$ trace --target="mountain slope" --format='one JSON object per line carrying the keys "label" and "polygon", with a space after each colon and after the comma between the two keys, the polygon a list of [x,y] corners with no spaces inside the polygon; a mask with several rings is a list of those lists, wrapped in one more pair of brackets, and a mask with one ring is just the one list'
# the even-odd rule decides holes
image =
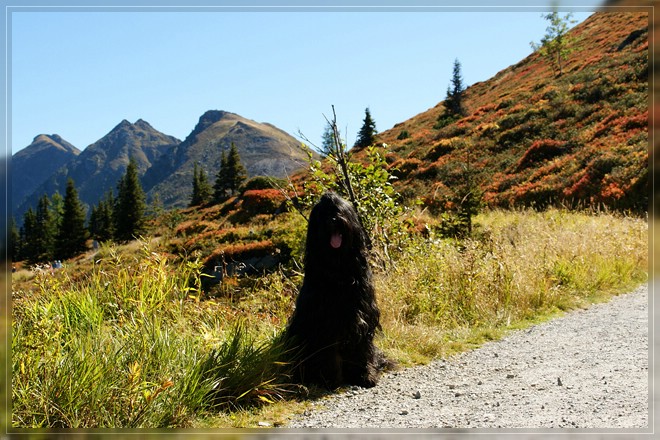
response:
{"label": "mountain slope", "polygon": [[198,162],[212,184],[220,166],[221,154],[228,151],[234,142],[249,177],[264,175],[275,177],[283,177],[304,165],[307,154],[296,139],[270,124],[256,122],[230,112],[211,110],[201,116],[197,125],[187,138],[146,173],[144,180],[144,186],[150,198],[157,196],[166,207],[182,207],[188,204],[192,190],[192,179],[194,164]]}
{"label": "mountain slope", "polygon": [[81,153],[78,149],[58,135],[48,135],[42,134],[35,137],[32,143],[12,156],[11,164],[12,196],[12,206],[18,206],[53,174],[59,168],[75,159]]}
{"label": "mountain slope", "polygon": [[136,161],[140,175],[144,174],[148,168],[164,154],[181,141],[173,137],[166,135],[156,130],[144,120],[138,120],[133,124],[124,120],[102,138],[89,146],[72,161],[60,168],[41,185],[16,209],[16,216],[21,215],[30,206],[36,206],[36,200],[44,194],[52,195],[56,190],[63,194],[68,177],[73,179],[82,202],[89,205],[96,204],[103,195],[110,190],[116,190],[117,182],[125,172],[131,157]]}
{"label": "mountain slope", "polygon": [[648,14],[627,12],[613,13],[597,12],[570,31],[573,51],[566,61],[563,75],[556,77],[546,59],[536,52],[484,82],[474,84],[464,92],[465,117],[442,128],[433,128],[444,109],[442,103],[380,134],[377,141],[388,144],[387,158],[391,169],[401,179],[397,184],[405,194],[422,196],[427,207],[440,211],[457,207],[457,188],[465,187],[468,173],[475,179],[486,203],[491,206],[543,206],[558,204],[571,206],[604,205],[614,208],[646,211],[648,204]]}

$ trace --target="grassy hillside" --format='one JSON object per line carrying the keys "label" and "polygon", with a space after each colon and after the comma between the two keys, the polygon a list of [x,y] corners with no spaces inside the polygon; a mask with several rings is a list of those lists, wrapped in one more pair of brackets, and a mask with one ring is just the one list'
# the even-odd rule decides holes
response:
{"label": "grassy hillside", "polygon": [[486,204],[493,207],[562,205],[569,206],[604,206],[645,212],[648,205],[648,128],[649,124],[648,61],[648,13],[604,13],[598,12],[571,30],[573,52],[568,56],[563,75],[557,77],[548,61],[537,53],[500,72],[490,80],[472,85],[463,93],[467,116],[440,129],[434,127],[445,109],[442,103],[380,134],[378,140],[388,145],[390,169],[400,176],[398,188],[406,194],[422,196],[426,205],[439,211],[452,207],[455,188],[463,184],[466,166],[473,170]]}

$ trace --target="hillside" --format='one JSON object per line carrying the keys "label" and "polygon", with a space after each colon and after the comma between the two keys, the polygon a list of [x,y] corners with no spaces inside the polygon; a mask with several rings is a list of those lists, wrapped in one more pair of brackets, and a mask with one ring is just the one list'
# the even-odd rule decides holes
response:
{"label": "hillside", "polygon": [[566,61],[563,75],[556,77],[548,61],[536,52],[486,81],[474,84],[464,91],[465,117],[440,129],[433,128],[444,109],[443,102],[378,135],[378,142],[386,143],[389,167],[400,179],[396,186],[405,194],[421,196],[428,207],[440,211],[456,206],[456,188],[464,186],[467,173],[474,176],[487,205],[499,207],[565,205],[572,207],[605,205],[612,208],[646,212],[648,204],[648,14],[627,12],[615,13],[597,12],[570,31],[573,51]]}
{"label": "hillside", "polygon": [[166,207],[183,207],[188,205],[192,188],[192,180],[194,165],[198,163],[212,183],[220,166],[221,154],[228,151],[234,142],[242,162],[245,166],[249,177],[261,175],[276,177],[284,177],[306,164],[307,154],[301,147],[301,143],[291,136],[271,124],[259,123],[230,112],[213,110],[207,112],[200,117],[199,122],[187,138],[159,161],[144,177],[144,187],[150,197],[158,197]]}
{"label": "hillside", "polygon": [[62,166],[72,161],[80,154],[80,150],[56,134],[50,135],[41,134],[35,137],[32,143],[14,155],[11,162],[12,182],[12,206],[18,206],[24,199],[30,195],[50,176]]}

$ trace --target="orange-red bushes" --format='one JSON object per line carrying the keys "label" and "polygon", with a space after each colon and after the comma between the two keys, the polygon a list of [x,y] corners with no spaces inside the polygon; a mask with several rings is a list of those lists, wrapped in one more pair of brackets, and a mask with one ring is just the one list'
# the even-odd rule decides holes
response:
{"label": "orange-red bushes", "polygon": [[622,117],[613,122],[613,123],[621,126],[624,130],[630,130],[638,128],[647,128],[649,123],[649,119],[648,110],[642,113],[637,115],[627,116]]}
{"label": "orange-red bushes", "polygon": [[271,240],[262,240],[262,241],[246,243],[234,243],[221,246],[216,249],[206,258],[205,262],[207,263],[215,262],[221,259],[228,261],[232,260],[237,261],[255,257],[261,257],[272,254],[276,252],[276,247]]}
{"label": "orange-red bushes", "polygon": [[419,159],[415,158],[409,158],[407,159],[400,159],[390,165],[389,169],[390,173],[400,179],[407,177],[411,173],[417,170],[421,166],[423,162]]}
{"label": "orange-red bushes", "polygon": [[175,234],[181,236],[181,235],[186,236],[188,235],[199,234],[206,231],[219,228],[217,224],[213,222],[201,220],[190,220],[180,223],[175,229]]}
{"label": "orange-red bushes", "polygon": [[499,105],[494,103],[490,103],[492,104],[487,104],[478,108],[474,113],[474,115],[483,115],[494,110],[498,109]]}
{"label": "orange-red bushes", "polygon": [[265,214],[273,214],[285,200],[285,196],[277,189],[261,189],[259,190],[251,190],[245,191],[242,195],[242,209],[250,215]]}
{"label": "orange-red bushes", "polygon": [[532,165],[533,163],[553,158],[566,152],[567,150],[566,146],[568,142],[551,139],[541,139],[533,142],[517,163],[516,168],[519,171]]}
{"label": "orange-red bushes", "polygon": [[435,182],[432,187],[429,195],[421,197],[421,200],[424,207],[428,209],[431,213],[436,214],[456,208],[451,200],[453,193],[451,189],[441,182]]}
{"label": "orange-red bushes", "polygon": [[435,161],[441,157],[445,155],[450,153],[463,144],[463,141],[457,137],[453,137],[449,139],[441,139],[433,145],[429,150],[425,156],[425,159],[432,161]]}
{"label": "orange-red bushes", "polygon": [[385,154],[385,160],[387,164],[394,164],[399,159],[399,155],[397,153],[393,152],[389,152]]}

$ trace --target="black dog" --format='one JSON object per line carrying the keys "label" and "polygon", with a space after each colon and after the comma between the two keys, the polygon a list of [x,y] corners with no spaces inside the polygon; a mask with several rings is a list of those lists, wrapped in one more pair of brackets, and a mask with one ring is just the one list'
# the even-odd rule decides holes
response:
{"label": "black dog", "polygon": [[296,308],[290,319],[284,335],[285,342],[296,349],[295,375],[300,382],[308,384],[318,384],[333,389],[343,384],[371,387],[376,385],[380,371],[390,364],[373,344],[375,332],[380,328],[379,319],[380,313],[376,303],[371,271],[368,262],[367,236],[352,205],[333,192],[324,194],[312,210],[309,220],[304,261],[305,267],[304,280],[296,301]]}

